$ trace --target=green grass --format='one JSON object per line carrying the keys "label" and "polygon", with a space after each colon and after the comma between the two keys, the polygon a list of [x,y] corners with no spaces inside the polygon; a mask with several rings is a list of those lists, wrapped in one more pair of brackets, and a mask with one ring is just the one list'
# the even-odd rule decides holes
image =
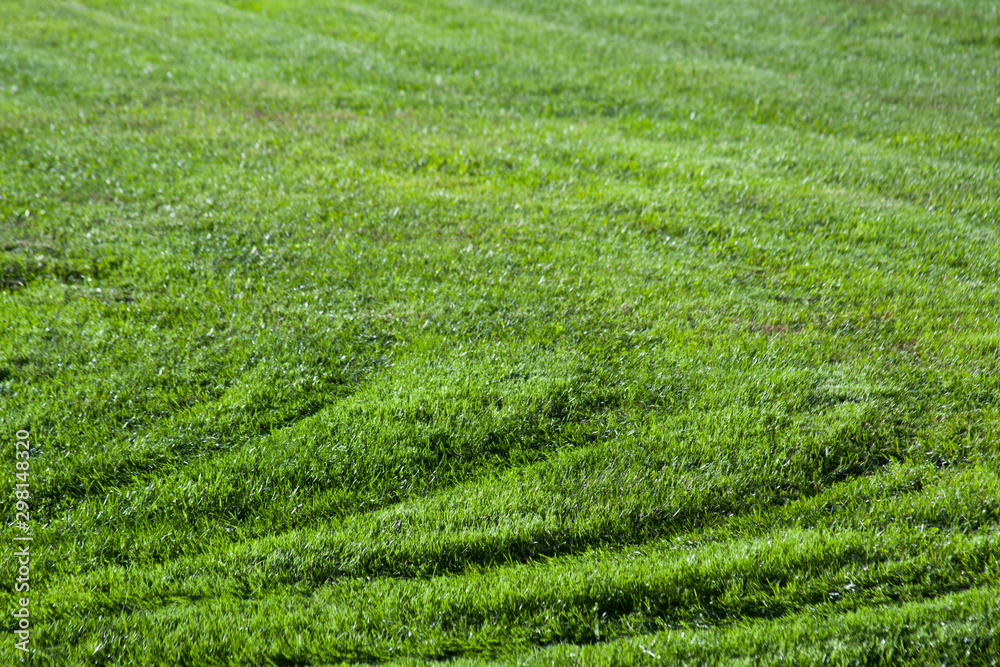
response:
{"label": "green grass", "polygon": [[[17,0],[0,3],[0,438],[3,444],[1,586],[6,619],[4,665],[285,665],[451,661],[457,664],[996,664],[1000,658],[1000,12],[995,2],[527,1]],[[15,447],[17,430],[31,431],[31,657],[15,649]]]}

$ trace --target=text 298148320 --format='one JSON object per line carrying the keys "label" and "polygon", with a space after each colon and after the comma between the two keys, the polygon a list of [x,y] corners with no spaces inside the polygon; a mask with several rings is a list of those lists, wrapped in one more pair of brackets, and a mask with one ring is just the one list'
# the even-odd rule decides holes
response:
{"label": "text 298148320", "polygon": [[[30,530],[30,498],[29,483],[30,461],[30,433],[24,429],[16,432],[15,467],[15,526],[22,533],[15,536],[14,566],[16,570],[14,592],[25,594],[30,591],[30,545],[32,538]],[[18,650],[29,651],[30,633],[30,597],[20,597],[16,602],[14,614],[15,622],[15,646]]]}

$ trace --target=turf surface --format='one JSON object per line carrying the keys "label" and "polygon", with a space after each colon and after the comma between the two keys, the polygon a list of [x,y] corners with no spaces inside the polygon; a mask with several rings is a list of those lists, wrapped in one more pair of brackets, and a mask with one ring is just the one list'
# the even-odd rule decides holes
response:
{"label": "turf surface", "polygon": [[[0,436],[3,442],[0,584],[7,621],[0,662],[45,665],[304,665],[455,660],[456,664],[812,664],[997,664],[1000,651],[1000,9],[994,1],[405,1],[16,0],[0,3]],[[18,548],[30,533],[30,655],[17,649]],[[30,488],[28,534],[16,518],[18,482]],[[17,431],[30,431],[30,465],[18,469]]]}

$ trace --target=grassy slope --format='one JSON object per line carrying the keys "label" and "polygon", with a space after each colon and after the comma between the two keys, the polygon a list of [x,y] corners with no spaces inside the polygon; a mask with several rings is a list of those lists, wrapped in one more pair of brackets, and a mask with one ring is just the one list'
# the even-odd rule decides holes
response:
{"label": "grassy slope", "polygon": [[[996,661],[999,653],[1000,231],[1000,15],[994,2],[406,2],[160,0],[156,2],[26,0],[0,3],[0,427],[8,444],[20,427],[33,432],[33,623],[36,664],[289,664],[431,658],[592,664],[653,661],[879,662]],[[13,446],[3,449],[4,542],[13,535]],[[14,549],[2,548],[3,608],[13,607]],[[0,656],[18,658],[7,634]]]}

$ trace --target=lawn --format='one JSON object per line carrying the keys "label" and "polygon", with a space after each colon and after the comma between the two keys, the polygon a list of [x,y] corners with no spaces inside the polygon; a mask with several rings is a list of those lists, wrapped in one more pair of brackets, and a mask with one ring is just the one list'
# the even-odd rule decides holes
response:
{"label": "lawn", "polygon": [[0,3],[0,444],[0,596],[5,615],[2,664],[71,665],[580,664],[998,664],[1000,645],[1000,5],[990,0],[798,0],[537,0],[6,0]]}

